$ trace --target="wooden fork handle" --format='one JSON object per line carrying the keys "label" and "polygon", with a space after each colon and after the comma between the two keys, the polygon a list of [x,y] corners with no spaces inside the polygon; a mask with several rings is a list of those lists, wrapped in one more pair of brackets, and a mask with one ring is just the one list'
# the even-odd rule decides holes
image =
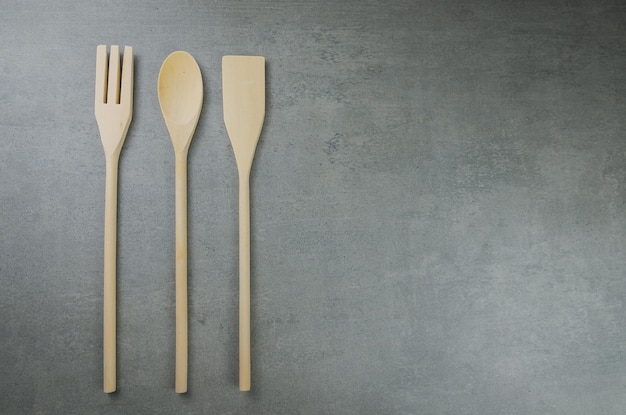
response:
{"label": "wooden fork handle", "polygon": [[188,322],[187,265],[187,154],[176,154],[175,169],[175,195],[176,261],[175,289],[176,293],[176,347],[175,390],[178,394],[187,392],[188,361]]}
{"label": "wooden fork handle", "polygon": [[239,288],[240,295],[239,302],[239,382],[241,391],[249,391],[251,387],[251,360],[250,297],[250,214],[249,191],[249,175],[240,174],[239,185]]}
{"label": "wooden fork handle", "polygon": [[117,231],[117,193],[118,171],[118,157],[111,156],[106,158],[105,210],[104,247],[104,282],[103,305],[103,359],[104,393],[114,393],[116,389],[116,253]]}

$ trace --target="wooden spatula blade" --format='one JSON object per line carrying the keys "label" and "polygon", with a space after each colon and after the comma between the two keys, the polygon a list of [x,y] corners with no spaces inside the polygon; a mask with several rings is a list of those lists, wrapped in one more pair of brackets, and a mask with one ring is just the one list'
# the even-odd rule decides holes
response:
{"label": "wooden spatula blade", "polygon": [[261,56],[224,56],[222,60],[222,68],[224,119],[229,137],[231,141],[239,169],[250,168],[258,140],[262,129],[265,113],[265,59]]}

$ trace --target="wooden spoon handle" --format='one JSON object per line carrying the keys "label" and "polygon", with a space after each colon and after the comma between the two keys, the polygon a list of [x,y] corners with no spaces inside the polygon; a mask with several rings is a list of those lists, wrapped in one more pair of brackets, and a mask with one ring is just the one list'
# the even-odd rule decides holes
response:
{"label": "wooden spoon handle", "polygon": [[118,156],[109,156],[106,160],[105,209],[104,248],[104,281],[103,304],[103,359],[104,393],[114,393],[116,389],[116,272],[117,206]]}
{"label": "wooden spoon handle", "polygon": [[176,154],[175,171],[175,178],[176,252],[176,346],[175,390],[178,394],[187,392],[188,352],[188,321],[187,286],[187,157],[186,153],[182,155]]}
{"label": "wooden spoon handle", "polygon": [[239,359],[240,391],[249,391],[251,386],[251,364],[250,341],[250,215],[249,192],[249,177],[240,175],[239,184],[239,283],[240,298],[239,303]]}

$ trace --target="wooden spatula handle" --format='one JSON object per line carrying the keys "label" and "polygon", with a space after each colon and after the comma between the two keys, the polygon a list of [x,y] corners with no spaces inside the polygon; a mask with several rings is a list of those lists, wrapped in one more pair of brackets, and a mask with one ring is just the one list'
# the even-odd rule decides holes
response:
{"label": "wooden spatula handle", "polygon": [[176,265],[175,286],[176,292],[176,357],[175,380],[175,390],[178,394],[187,392],[188,352],[188,319],[187,274],[187,152],[183,154],[176,154],[175,169],[175,191]]}
{"label": "wooden spatula handle", "polygon": [[104,248],[104,281],[103,304],[103,359],[104,393],[113,393],[116,389],[116,273],[117,207],[118,155],[107,156],[106,163],[105,209]]}
{"label": "wooden spatula handle", "polygon": [[249,391],[251,386],[251,380],[250,325],[250,214],[249,191],[249,175],[240,174],[239,187],[239,286],[240,296],[239,303],[240,307],[239,314],[239,339],[240,391]]}

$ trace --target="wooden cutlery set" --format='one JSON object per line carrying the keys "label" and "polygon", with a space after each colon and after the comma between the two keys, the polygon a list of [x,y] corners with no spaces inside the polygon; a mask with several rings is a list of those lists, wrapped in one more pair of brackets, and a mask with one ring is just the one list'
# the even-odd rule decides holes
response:
{"label": "wooden cutlery set", "polygon": [[[117,186],[119,156],[132,118],[133,100],[133,47],[125,46],[121,63],[119,46],[111,46],[108,55],[106,45],[99,45],[97,49],[95,97],[95,113],[105,154],[106,166],[104,246],[104,291],[103,330],[104,392],[109,393],[116,391],[116,274]],[[222,85],[224,120],[236,159],[239,178],[239,382],[241,391],[249,391],[251,383],[250,365],[250,227],[249,176],[256,147],[262,128],[265,112],[265,59],[259,56],[223,56],[222,61]],[[187,154],[203,104],[203,84],[200,69],[194,58],[187,52],[177,51],[170,54],[162,64],[157,83],[159,103],[175,151],[175,210],[176,270],[175,274],[176,294],[176,358],[175,391],[184,394],[187,390],[187,328]]]}

